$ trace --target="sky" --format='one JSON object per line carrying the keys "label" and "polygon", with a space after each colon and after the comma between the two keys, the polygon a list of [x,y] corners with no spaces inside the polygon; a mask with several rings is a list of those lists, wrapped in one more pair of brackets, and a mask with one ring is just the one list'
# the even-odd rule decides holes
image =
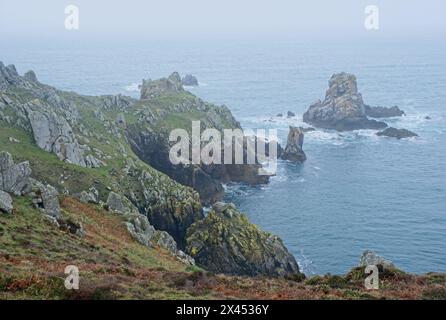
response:
{"label": "sky", "polygon": [[[442,0],[263,0],[129,0],[122,1],[89,0],[0,0],[0,38],[29,38],[36,39],[42,37],[57,38],[61,37],[102,38],[109,39],[126,37],[139,39],[162,38],[238,37],[289,36],[300,38],[343,38],[356,37],[368,34],[385,37],[433,36],[444,36],[446,28],[446,1]],[[379,9],[379,30],[369,31],[364,28],[365,8],[369,5],[376,5]],[[67,5],[76,5],[79,9],[79,30],[66,30],[64,25],[66,17],[64,10]]]}

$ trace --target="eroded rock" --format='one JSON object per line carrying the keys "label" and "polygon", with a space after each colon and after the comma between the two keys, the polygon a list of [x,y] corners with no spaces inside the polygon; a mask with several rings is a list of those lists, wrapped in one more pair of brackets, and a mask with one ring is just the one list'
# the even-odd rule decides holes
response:
{"label": "eroded rock", "polygon": [[381,136],[385,136],[400,139],[413,137],[417,137],[419,135],[415,133],[406,129],[399,129],[391,127],[388,128],[382,131],[376,133],[376,135]]}
{"label": "eroded rock", "polygon": [[303,121],[318,127],[342,131],[362,129],[383,129],[387,127],[387,124],[373,120],[367,118],[365,107],[362,97],[357,88],[356,78],[354,75],[346,73],[339,73],[332,76],[329,81],[329,87],[326,93],[324,101],[319,100],[310,106],[303,116]]}
{"label": "eroded rock", "polygon": [[7,193],[1,190],[0,191],[0,212],[6,213],[8,214],[12,214],[14,207],[13,209],[13,204],[11,196]]}
{"label": "eroded rock", "polygon": [[294,257],[288,251],[280,238],[261,230],[256,226],[250,223],[247,217],[239,212],[233,205],[226,205],[221,203],[210,211],[206,218],[193,224],[189,229],[187,235],[187,251],[195,260],[197,264],[210,271],[214,272],[239,275],[259,275],[282,276],[299,273],[299,268]]}
{"label": "eroded rock", "polygon": [[286,147],[281,155],[282,159],[300,163],[304,162],[307,158],[305,153],[302,149],[304,138],[304,133],[302,128],[290,126],[289,134],[288,135]]}

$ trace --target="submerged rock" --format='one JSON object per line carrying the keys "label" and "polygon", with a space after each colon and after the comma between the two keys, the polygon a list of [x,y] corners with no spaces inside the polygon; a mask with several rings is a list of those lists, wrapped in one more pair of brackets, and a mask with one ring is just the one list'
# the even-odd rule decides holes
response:
{"label": "submerged rock", "polygon": [[412,137],[416,137],[419,135],[415,133],[406,129],[399,129],[391,127],[388,128],[382,131],[376,133],[376,135],[381,136],[385,136],[400,139]]}
{"label": "submerged rock", "polygon": [[280,157],[285,160],[290,160],[288,161],[303,163],[306,159],[306,154],[302,149],[304,137],[304,133],[302,128],[298,128],[296,127],[290,126],[289,135],[288,133],[287,143],[285,148]]}
{"label": "submerged rock", "polygon": [[182,85],[187,86],[197,86],[199,85],[198,80],[196,77],[190,74],[188,74],[182,78]]}
{"label": "submerged rock", "polygon": [[319,100],[309,107],[303,116],[303,121],[318,127],[343,131],[362,129],[383,129],[387,127],[386,123],[368,119],[365,110],[365,106],[363,102],[362,95],[358,92],[356,78],[354,75],[346,73],[339,73],[332,76],[329,81],[329,88],[326,93],[324,101]]}
{"label": "submerged rock", "polygon": [[12,199],[10,195],[7,193],[1,190],[0,191],[0,212],[3,212],[8,214],[12,214],[14,208],[13,207]]}
{"label": "submerged rock", "polygon": [[234,206],[220,203],[209,212],[206,218],[193,224],[189,229],[187,235],[187,251],[195,260],[197,264],[210,271],[214,272],[238,275],[248,275],[252,276],[259,275],[282,276],[293,274],[299,274],[299,268],[293,256],[288,252],[281,239],[260,229],[249,222],[247,217],[239,212]]}
{"label": "submerged rock", "polygon": [[380,107],[382,106],[373,107],[366,105],[365,106],[365,111],[367,116],[374,118],[379,118],[400,117],[404,115],[406,113],[397,106],[389,107]]}

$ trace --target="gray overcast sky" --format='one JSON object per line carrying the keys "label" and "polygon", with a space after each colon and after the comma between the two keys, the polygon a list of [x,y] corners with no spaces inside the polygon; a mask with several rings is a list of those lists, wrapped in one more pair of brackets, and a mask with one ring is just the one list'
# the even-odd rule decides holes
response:
{"label": "gray overcast sky", "polygon": [[151,38],[174,36],[191,38],[203,36],[286,35],[304,38],[322,36],[330,37],[335,36],[358,36],[365,32],[364,25],[365,7],[370,4],[378,5],[380,9],[380,28],[378,32],[384,36],[410,36],[415,35],[444,36],[446,28],[446,0],[309,0],[305,1],[287,0],[126,0],[119,1],[93,0],[40,0],[36,1],[14,0],[0,0],[0,36],[11,37],[60,36],[67,32],[64,28],[64,7],[71,4],[78,5],[80,12],[80,30],[76,31],[80,37],[100,37],[127,36]]}

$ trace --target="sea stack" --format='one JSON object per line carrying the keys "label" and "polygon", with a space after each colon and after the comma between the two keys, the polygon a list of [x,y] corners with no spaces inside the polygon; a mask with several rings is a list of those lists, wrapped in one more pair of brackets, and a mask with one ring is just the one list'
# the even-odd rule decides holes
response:
{"label": "sea stack", "polygon": [[290,126],[290,128],[285,149],[281,155],[281,159],[288,160],[294,162],[300,163],[304,162],[307,158],[305,153],[302,148],[303,144],[304,137],[304,133],[303,128]]}
{"label": "sea stack", "polygon": [[363,129],[383,129],[387,127],[386,123],[368,119],[366,114],[365,105],[363,101],[362,95],[358,92],[357,83],[355,75],[342,72],[334,75],[329,79],[329,87],[326,93],[324,101],[319,100],[310,106],[303,116],[303,121],[320,128],[333,129],[340,131],[345,131]]}

